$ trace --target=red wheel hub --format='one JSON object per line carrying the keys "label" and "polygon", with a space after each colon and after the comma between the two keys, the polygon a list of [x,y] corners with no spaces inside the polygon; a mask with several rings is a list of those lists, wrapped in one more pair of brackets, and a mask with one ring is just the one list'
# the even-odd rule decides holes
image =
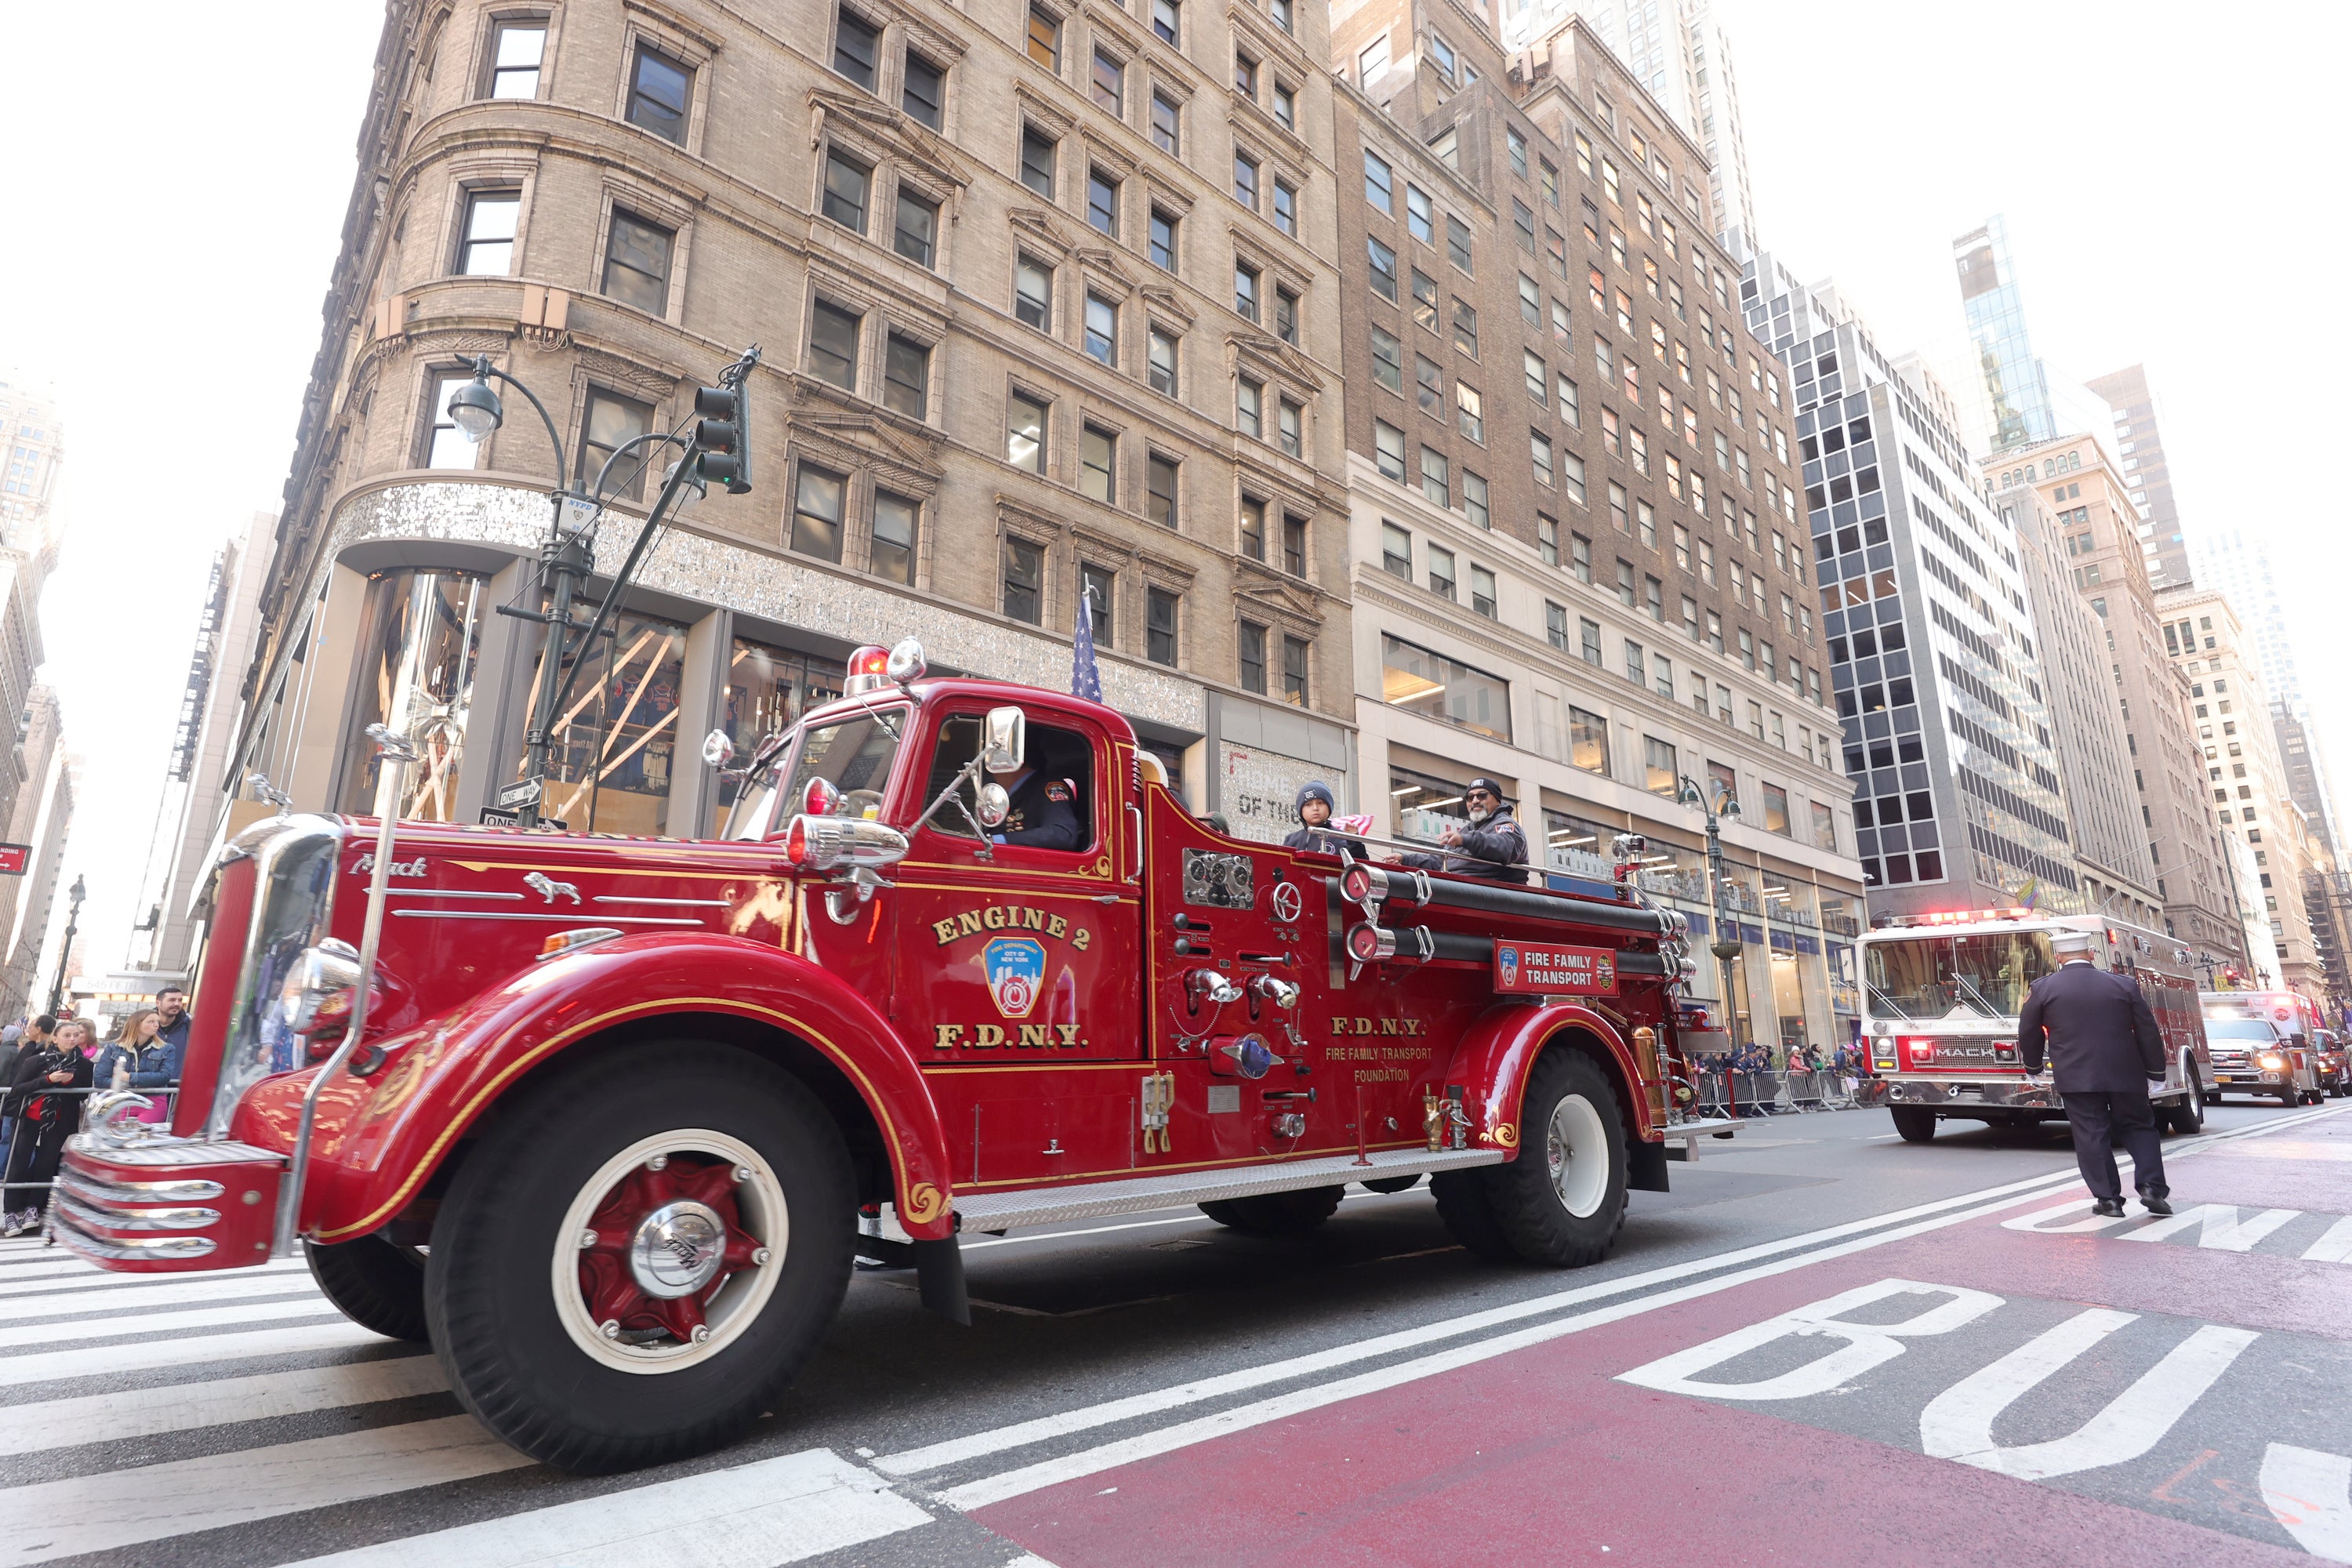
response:
{"label": "red wheel hub", "polygon": [[[592,1320],[601,1325],[616,1323],[622,1335],[664,1332],[681,1343],[689,1343],[706,1321],[706,1310],[734,1274],[757,1265],[763,1244],[741,1226],[733,1167],[726,1161],[698,1155],[670,1155],[659,1170],[644,1163],[631,1170],[606,1194],[589,1221],[593,1240],[583,1237],[578,1283]],[[643,1247],[665,1245],[661,1236],[647,1237],[649,1226],[659,1231],[663,1212],[678,1213],[682,1205],[716,1215],[720,1233],[698,1248],[667,1241],[673,1251],[698,1255],[710,1276],[686,1294],[660,1294],[648,1288],[637,1259]]]}

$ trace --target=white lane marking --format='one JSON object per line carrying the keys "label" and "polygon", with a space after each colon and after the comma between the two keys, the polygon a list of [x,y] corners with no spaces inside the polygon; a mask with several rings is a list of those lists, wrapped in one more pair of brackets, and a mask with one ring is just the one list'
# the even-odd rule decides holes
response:
{"label": "white lane marking", "polygon": [[2157,1241],[2195,1227],[2199,1230],[2199,1247],[2245,1253],[2264,1237],[2298,1216],[2301,1211],[2287,1209],[2268,1209],[2241,1222],[2239,1209],[2231,1205],[2200,1205],[2120,1236],[2115,1239],[2128,1241]]}
{"label": "white lane marking", "polygon": [[2011,1404],[2139,1315],[2093,1308],[2051,1329],[1941,1393],[1922,1410],[1919,1431],[1924,1452],[2020,1479],[2035,1481],[2127,1462],[2147,1453],[2256,1338],[2254,1331],[2210,1325],[2200,1327],[2080,1427],[2063,1437],[2029,1445],[2004,1447],[1992,1437],[1992,1424]]}
{"label": "white lane marking", "polygon": [[136,1314],[120,1318],[87,1320],[79,1323],[51,1321],[18,1327],[0,1328],[0,1348],[56,1343],[69,1337],[77,1341],[107,1336],[137,1334],[149,1336],[183,1330],[308,1316],[339,1311],[323,1296],[313,1294],[306,1298],[286,1301]]}
{"label": "white lane marking", "polygon": [[937,1494],[940,1501],[968,1510],[1239,1431],[1474,1364],[1569,1335],[1997,1213],[2027,1198],[2010,1195],[1975,1208],[1929,1219],[1528,1328],[1221,1412],[950,1488]]}
{"label": "white lane marking", "polygon": [[[238,1273],[219,1274],[152,1284],[153,1276],[134,1276],[140,1284],[29,1296],[0,1305],[0,1316],[13,1322],[208,1300],[226,1300],[247,1297],[306,1295],[324,1300],[308,1275]],[[91,1321],[94,1331],[105,1331],[103,1320]]]}
{"label": "white lane marking", "polygon": [[172,1366],[193,1365],[393,1342],[348,1321],[335,1320],[314,1324],[294,1324],[251,1331],[67,1348],[43,1352],[20,1352],[0,1357],[0,1386],[13,1386]]}
{"label": "white lane marking", "polygon": [[37,1563],[235,1525],[522,1468],[532,1463],[465,1415],[24,1486],[0,1491],[0,1540],[8,1541],[10,1562]]}
{"label": "white lane marking", "polygon": [[306,1560],[288,1568],[436,1568],[454,1563],[479,1568],[770,1568],[933,1523],[928,1511],[891,1491],[881,1479],[824,1448],[814,1450],[533,1510],[493,1520]]}
{"label": "white lane marking", "polygon": [[[232,1270],[220,1269],[178,1273],[126,1273],[103,1270],[77,1259],[69,1263],[26,1268],[0,1275],[0,1299],[72,1289],[87,1293],[183,1281],[254,1278],[263,1276],[308,1278],[308,1264],[299,1257]],[[15,1309],[0,1309],[0,1316],[5,1316]]]}
{"label": "white lane marking", "polygon": [[917,1474],[1045,1440],[1328,1370],[1614,1295],[1620,1295],[1853,1235],[1990,1197],[2019,1201],[2042,1188],[2079,1179],[2071,1172],[2058,1173],[1796,1236],[1549,1294],[1321,1351],[883,1456],[875,1461],[876,1468],[893,1476]]}
{"label": "white lane marking", "polygon": [[2339,1563],[2352,1563],[2352,1458],[2273,1442],[2267,1446],[2260,1475],[2260,1488],[2275,1521],[2311,1555]]}
{"label": "white lane marking", "polygon": [[2063,1234],[2094,1232],[2127,1223],[2127,1215],[2094,1216],[2066,1224],[2055,1225],[2045,1223],[2060,1216],[2074,1214],[2092,1207],[2097,1200],[2086,1195],[2053,1207],[2000,1222],[2003,1228],[2039,1234]]}
{"label": "white lane marking", "polygon": [[2352,1215],[2337,1218],[2321,1238],[2301,1255],[2304,1260],[2328,1262],[2352,1262]]}
{"label": "white lane marking", "polygon": [[443,1392],[446,1379],[436,1356],[422,1354],[289,1372],[264,1373],[0,1406],[0,1456],[55,1452],[61,1448],[394,1400]]}
{"label": "white lane marking", "polygon": [[[1824,1394],[1904,1353],[1906,1339],[1945,1334],[2003,1305],[2001,1297],[1969,1289],[1891,1279],[1851,1289],[1658,1359],[1618,1375],[1617,1381],[1660,1391],[1702,1397],[1764,1401],[1806,1398]],[[1702,1382],[1696,1375],[1788,1337],[1828,1337],[1844,1342],[1839,1348],[1785,1373],[1747,1383]],[[1900,1322],[1855,1324],[1843,1321],[1839,1314],[1898,1295],[1944,1297]]]}
{"label": "white lane marking", "polygon": [[[2003,1199],[1958,1217],[1966,1220],[2056,1191],[2080,1179],[2065,1170],[1801,1235],[1549,1295],[1337,1348],[1011,1425],[877,1458],[875,1468],[894,1475],[911,1475],[1332,1368],[1613,1294],[1618,1294],[1856,1234],[1988,1199]],[[2189,1157],[2242,1137],[2262,1135],[2336,1111],[2322,1110],[2210,1135],[2174,1157]],[[1738,1276],[1741,1280],[1782,1271],[1777,1268]],[[1587,1319],[1570,1320],[1577,1327],[1586,1326]],[[1843,1249],[1819,1256],[1844,1256]]]}

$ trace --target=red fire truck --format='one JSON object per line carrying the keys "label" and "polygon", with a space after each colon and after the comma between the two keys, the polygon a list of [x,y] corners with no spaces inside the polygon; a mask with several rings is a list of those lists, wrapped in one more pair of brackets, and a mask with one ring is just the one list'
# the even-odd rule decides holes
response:
{"label": "red fire truck", "polygon": [[[1627,1187],[1664,1190],[1686,923],[1628,890],[1612,899],[1304,853],[1219,836],[1188,813],[1123,718],[1099,704],[1025,687],[926,676],[913,643],[856,654],[846,693],[756,749],[724,838],[695,842],[292,815],[255,826],[221,859],[179,1102],[169,1131],[131,1120],[131,1099],[102,1100],[68,1155],[52,1215],[56,1239],[108,1268],[154,1272],[237,1268],[302,1248],[328,1297],[369,1329],[432,1343],[465,1407],[524,1453],[579,1471],[638,1468],[721,1445],[771,1408],[843,1300],[854,1255],[915,1268],[925,1303],[968,1321],[958,1236],[1192,1203],[1241,1231],[1298,1232],[1328,1219],[1349,1181],[1392,1192],[1428,1176],[1445,1224],[1476,1254],[1570,1267],[1600,1259],[1623,1218]],[[1042,847],[1011,813],[1021,799],[1064,803],[1078,823],[1074,847]],[[861,1234],[860,1215],[886,1210],[904,1237]]]}

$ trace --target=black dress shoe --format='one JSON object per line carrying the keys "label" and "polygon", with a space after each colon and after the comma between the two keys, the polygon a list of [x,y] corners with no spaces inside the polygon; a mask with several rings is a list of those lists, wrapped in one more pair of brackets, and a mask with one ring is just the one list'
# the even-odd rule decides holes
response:
{"label": "black dress shoe", "polygon": [[2096,1216],[2108,1217],[2122,1217],[2126,1213],[2122,1200],[2118,1198],[2096,1200],[2091,1212]]}
{"label": "black dress shoe", "polygon": [[2168,1198],[2161,1196],[2147,1196],[2143,1194],[2141,1200],[2144,1207],[2147,1213],[2162,1216],[2169,1216],[2175,1212]]}

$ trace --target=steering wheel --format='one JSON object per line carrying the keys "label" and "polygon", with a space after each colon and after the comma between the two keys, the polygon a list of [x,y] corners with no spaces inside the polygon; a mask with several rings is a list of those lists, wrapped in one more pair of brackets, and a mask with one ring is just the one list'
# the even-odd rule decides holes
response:
{"label": "steering wheel", "polygon": [[877,817],[884,799],[880,791],[868,789],[846,791],[840,795],[836,815],[856,817],[865,817],[870,814]]}

